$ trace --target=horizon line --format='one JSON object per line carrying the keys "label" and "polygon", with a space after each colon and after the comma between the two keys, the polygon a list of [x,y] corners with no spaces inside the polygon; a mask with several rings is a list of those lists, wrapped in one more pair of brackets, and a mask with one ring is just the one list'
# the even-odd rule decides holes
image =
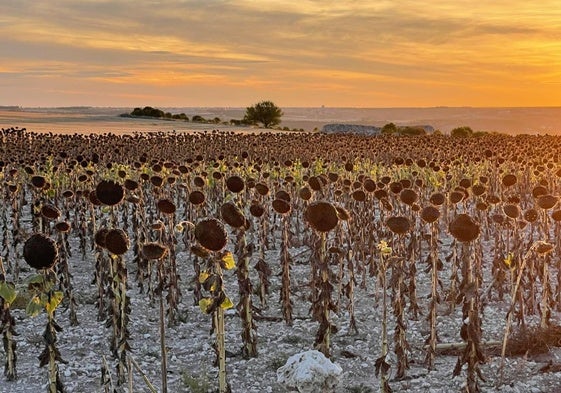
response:
{"label": "horizon line", "polygon": [[[276,105],[280,108],[293,109],[377,109],[521,109],[544,108],[561,108],[561,105],[547,105],[525,106],[474,106],[470,105],[452,106],[445,105],[429,106],[399,106],[389,107],[345,106],[284,106]],[[129,106],[107,106],[85,105],[50,106],[35,106],[13,105],[0,105],[0,109],[16,108],[24,110],[27,109],[66,109],[75,108],[73,109],[110,108],[118,109],[125,108],[134,108],[150,106],[154,108],[221,108],[244,109],[248,106],[207,105],[193,106],[175,105],[155,106],[149,105],[139,106],[135,105]]]}

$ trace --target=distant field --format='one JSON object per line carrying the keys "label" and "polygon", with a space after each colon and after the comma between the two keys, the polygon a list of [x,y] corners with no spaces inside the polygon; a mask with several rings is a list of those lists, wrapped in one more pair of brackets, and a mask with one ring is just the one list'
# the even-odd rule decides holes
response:
{"label": "distant field", "polygon": [[142,132],[175,131],[199,131],[216,129],[227,130],[233,130],[241,128],[222,125],[206,124],[167,120],[119,117],[117,113],[111,113],[115,110],[108,109],[108,112],[95,114],[87,113],[44,111],[0,111],[0,124],[1,128],[14,127],[27,128],[27,130],[37,132],[49,132],[66,134],[81,133],[112,133],[117,134],[128,133],[137,131]]}
{"label": "distant field", "polygon": [[[281,126],[311,131],[329,123],[345,123],[382,126],[387,123],[392,122],[398,125],[429,125],[444,132],[448,132],[457,126],[468,126],[477,131],[493,131],[512,134],[538,134],[542,133],[561,134],[561,107],[513,108],[450,108],[446,107],[424,108],[322,108],[283,108],[284,114]],[[121,118],[118,114],[131,112],[132,108],[99,108],[83,107],[61,108],[27,108],[15,110],[11,107],[0,107],[0,127],[6,128],[14,126],[25,127],[29,130],[40,132],[74,133],[105,132],[119,133],[137,131],[189,131],[218,129],[223,130],[248,130],[247,128],[233,127],[220,124],[203,124],[179,121],[148,119]],[[217,117],[224,121],[243,118],[244,108],[160,108],[173,113],[185,113],[190,117],[198,115],[211,119]]]}

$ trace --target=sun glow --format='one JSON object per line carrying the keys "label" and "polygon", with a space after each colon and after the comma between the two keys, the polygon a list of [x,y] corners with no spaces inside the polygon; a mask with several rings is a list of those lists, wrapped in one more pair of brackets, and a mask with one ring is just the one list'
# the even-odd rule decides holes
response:
{"label": "sun glow", "polygon": [[260,97],[266,89],[274,89],[267,95],[286,105],[315,105],[320,95],[323,103],[336,106],[430,106],[447,105],[498,106],[559,105],[561,96],[555,88],[561,81],[561,11],[554,0],[536,4],[519,1],[485,3],[438,1],[427,3],[406,0],[370,2],[275,1],[264,10],[260,1],[246,0],[233,3],[168,1],[156,10],[147,0],[131,3],[79,2],[69,0],[56,9],[44,4],[14,2],[4,6],[0,19],[1,51],[7,54],[0,69],[0,78],[5,94],[0,104],[12,104],[14,96],[22,101],[17,104],[56,105],[56,97],[43,96],[40,103],[35,93],[40,86],[53,90],[78,83],[92,91],[101,90],[106,101],[80,102],[95,105],[131,105],[125,97],[149,95],[155,88],[166,87],[165,96],[179,105],[214,105],[185,97],[185,89],[208,88],[232,105],[244,105],[241,97]]}

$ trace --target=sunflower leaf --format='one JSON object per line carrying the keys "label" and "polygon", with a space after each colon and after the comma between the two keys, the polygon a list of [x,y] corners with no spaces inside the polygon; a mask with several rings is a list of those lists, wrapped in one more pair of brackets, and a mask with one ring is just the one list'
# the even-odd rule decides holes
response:
{"label": "sunflower leaf", "polygon": [[17,292],[13,283],[4,282],[0,282],[0,297],[4,299],[5,303],[9,305],[15,300],[17,296]]}
{"label": "sunflower leaf", "polygon": [[48,313],[50,314],[56,310],[56,309],[62,301],[63,297],[63,292],[59,291],[54,291],[49,297],[48,301],[46,302],[45,307]]}
{"label": "sunflower leaf", "polygon": [[34,317],[38,315],[43,309],[44,305],[39,297],[40,296],[36,296],[32,297],[28,304],[26,308],[26,314],[29,316]]}
{"label": "sunflower leaf", "polygon": [[221,261],[222,263],[222,267],[227,270],[230,270],[236,267],[236,264],[232,253],[228,251],[222,257]]}

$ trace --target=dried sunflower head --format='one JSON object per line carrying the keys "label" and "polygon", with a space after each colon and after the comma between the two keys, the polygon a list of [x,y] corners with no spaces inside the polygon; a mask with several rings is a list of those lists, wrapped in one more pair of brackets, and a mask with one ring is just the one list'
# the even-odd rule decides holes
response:
{"label": "dried sunflower head", "polygon": [[337,210],[331,203],[323,201],[318,201],[310,204],[306,209],[305,214],[305,218],[312,228],[320,232],[327,232],[335,228],[339,221]]}
{"label": "dried sunflower head", "polygon": [[540,255],[545,255],[551,252],[554,248],[554,246],[550,243],[548,243],[544,241],[536,241],[533,246],[536,252]]}
{"label": "dried sunflower head", "polygon": [[61,211],[55,206],[50,204],[46,204],[42,206],[41,210],[41,214],[45,219],[52,220],[57,220],[61,215]]}
{"label": "dried sunflower head", "polygon": [[190,203],[194,205],[199,205],[205,202],[205,194],[202,192],[198,190],[195,190],[190,193],[188,198]]}
{"label": "dried sunflower head", "polygon": [[42,189],[46,184],[46,180],[45,177],[38,175],[36,175],[31,177],[31,183],[34,187],[38,189]]}
{"label": "dried sunflower head", "polygon": [[449,225],[449,230],[453,237],[457,240],[461,242],[470,242],[474,240],[479,236],[480,232],[480,226],[469,216],[465,214],[459,214]]}
{"label": "dried sunflower head", "polygon": [[411,224],[409,219],[405,217],[401,216],[394,216],[386,219],[386,224],[391,231],[396,234],[402,235],[410,231],[411,227]]}
{"label": "dried sunflower head", "polygon": [[165,214],[171,215],[175,213],[176,209],[175,205],[171,200],[167,199],[161,199],[157,202],[157,206],[158,210]]}
{"label": "dried sunflower head", "polygon": [[240,228],[246,225],[246,218],[242,212],[235,204],[231,202],[226,202],[221,207],[221,216],[226,223],[232,227],[236,228]]}
{"label": "dried sunflower head", "polygon": [[290,212],[291,208],[290,203],[284,199],[280,199],[278,198],[274,200],[273,199],[272,206],[275,211],[276,212],[280,214],[287,214]]}
{"label": "dried sunflower head", "polygon": [[128,236],[122,229],[112,229],[106,232],[105,239],[105,248],[113,254],[117,255],[121,255],[125,254],[128,249],[130,244]]}
{"label": "dried sunflower head", "polygon": [[38,270],[41,269],[49,269],[56,263],[58,255],[58,250],[54,241],[43,234],[34,234],[25,242],[23,250],[23,256],[28,265]]}
{"label": "dried sunflower head", "polygon": [[116,205],[120,203],[123,199],[124,195],[124,191],[123,187],[119,184],[111,180],[102,180],[97,186],[95,192],[97,198],[102,204],[110,206]]}
{"label": "dried sunflower head", "polygon": [[422,209],[421,214],[421,219],[426,222],[428,223],[432,223],[438,220],[440,216],[440,211],[435,207],[431,205],[429,205]]}
{"label": "dried sunflower head", "polygon": [[222,250],[226,246],[227,240],[227,234],[223,224],[218,220],[214,218],[203,219],[203,220],[196,224],[194,232],[196,238],[200,245],[209,250],[214,251]]}
{"label": "dried sunflower head", "polygon": [[71,227],[70,223],[69,223],[66,221],[60,221],[55,224],[55,229],[62,233],[67,233],[70,231]]}
{"label": "dried sunflower head", "polygon": [[142,250],[142,254],[146,259],[151,260],[158,260],[162,258],[166,255],[168,251],[167,247],[155,242],[150,242],[152,243],[147,243],[143,245]]}
{"label": "dried sunflower head", "polygon": [[245,184],[243,179],[236,175],[235,175],[228,177],[226,180],[226,185],[228,189],[232,192],[237,193],[241,192],[244,188]]}

